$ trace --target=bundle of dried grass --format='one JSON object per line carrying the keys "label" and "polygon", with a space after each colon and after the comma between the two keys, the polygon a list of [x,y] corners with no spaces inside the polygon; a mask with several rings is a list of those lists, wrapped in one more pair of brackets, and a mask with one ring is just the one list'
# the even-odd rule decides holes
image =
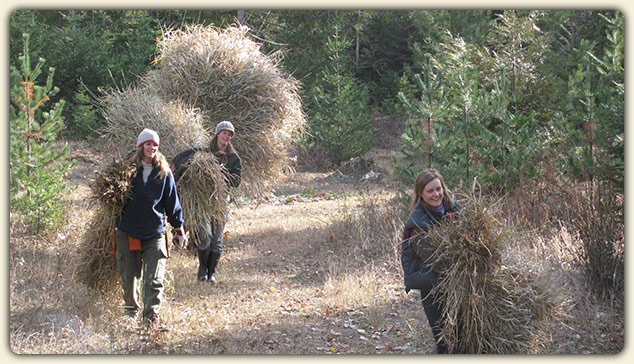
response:
{"label": "bundle of dried grass", "polygon": [[78,263],[75,272],[75,277],[77,281],[84,284],[100,293],[111,292],[119,287],[118,273],[117,269],[116,260],[113,254],[113,237],[116,215],[113,211],[114,207],[105,205],[101,205],[95,211],[82,237],[82,241],[79,247],[78,256]]}
{"label": "bundle of dried grass", "polygon": [[89,184],[92,195],[89,197],[94,201],[108,207],[112,214],[116,216],[120,213],[122,208],[129,197],[130,193],[130,185],[133,178],[135,177],[137,169],[135,165],[123,160],[115,158],[112,162],[106,165],[99,171],[95,171],[95,179]]}
{"label": "bundle of dried grass", "polygon": [[178,182],[185,223],[190,237],[196,244],[199,240],[197,235],[198,227],[207,225],[213,221],[225,222],[225,214],[227,201],[227,197],[229,192],[220,167],[212,153],[200,151],[195,153],[188,163],[188,166]]}
{"label": "bundle of dried grass", "polygon": [[444,305],[444,337],[454,353],[490,353],[509,354],[538,352],[538,343],[541,339],[541,322],[554,313],[553,299],[545,284],[539,281],[537,276],[504,266],[501,258],[505,243],[512,239],[494,216],[495,205],[484,201],[480,198],[462,198],[463,205],[459,217],[455,222],[436,225],[429,230],[427,237],[436,250],[429,262],[442,275],[442,282],[432,291]]}
{"label": "bundle of dried grass", "polygon": [[105,142],[108,149],[119,155],[124,156],[134,149],[137,136],[145,127],[157,131],[161,140],[160,152],[167,157],[172,157],[181,151],[194,146],[204,146],[209,144],[211,138],[204,128],[201,112],[181,102],[163,100],[150,90],[139,87],[132,87],[125,90],[114,90],[104,95],[100,101],[105,123],[100,132],[102,138]]}
{"label": "bundle of dried grass", "polygon": [[297,134],[303,131],[305,122],[298,93],[299,85],[297,81],[282,73],[279,66],[281,58],[278,53],[266,55],[260,51],[260,45],[249,38],[247,27],[232,27],[222,30],[211,27],[191,26],[183,30],[167,31],[158,44],[157,69],[148,73],[144,79],[145,88],[153,90],[165,100],[178,100],[199,108],[204,115],[205,126],[212,136],[216,123],[222,120],[231,120],[237,130],[233,142],[244,163],[242,192],[256,194],[269,190],[269,182],[275,179],[288,164],[287,152],[295,141]]}
{"label": "bundle of dried grass", "polygon": [[101,170],[95,172],[95,178],[90,185],[92,195],[90,197],[92,201],[96,202],[95,212],[86,230],[84,231],[78,253],[79,261],[76,271],[76,277],[78,281],[100,292],[113,291],[118,285],[118,280],[116,260],[112,253],[113,249],[113,236],[116,220],[129,197],[131,184],[137,170],[135,166],[126,161],[116,158],[112,162],[103,166]]}

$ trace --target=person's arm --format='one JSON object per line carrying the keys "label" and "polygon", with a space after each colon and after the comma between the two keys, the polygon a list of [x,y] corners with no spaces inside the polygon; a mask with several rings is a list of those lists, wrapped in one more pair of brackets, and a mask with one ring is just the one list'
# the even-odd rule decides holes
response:
{"label": "person's arm", "polygon": [[173,160],[173,171],[174,179],[177,183],[185,172],[188,166],[190,161],[195,154],[199,149],[193,148],[184,151],[178,154]]}
{"label": "person's arm", "polygon": [[226,181],[229,186],[236,188],[241,184],[241,179],[242,163],[240,157],[236,154],[231,154],[227,155],[227,162],[224,166],[223,173]]}
{"label": "person's arm", "polygon": [[401,243],[401,262],[405,279],[406,291],[408,291],[414,287],[408,287],[408,282],[407,277],[418,270],[419,270],[420,260],[417,256],[414,248],[412,242],[411,238],[414,232],[412,227],[405,227],[402,238]]}
{"label": "person's arm", "polygon": [[184,218],[182,209],[174,177],[171,171],[168,171],[165,177],[165,188],[164,192],[165,204],[164,206],[167,219],[171,226],[177,229],[182,227],[184,222]]}

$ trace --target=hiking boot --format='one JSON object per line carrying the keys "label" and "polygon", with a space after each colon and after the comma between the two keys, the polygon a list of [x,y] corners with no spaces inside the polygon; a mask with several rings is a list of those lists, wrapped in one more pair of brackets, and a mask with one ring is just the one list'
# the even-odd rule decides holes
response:
{"label": "hiking boot", "polygon": [[200,282],[206,282],[207,280],[207,276],[198,276],[197,281]]}
{"label": "hiking boot", "polygon": [[150,329],[156,332],[164,332],[168,331],[168,329],[162,325],[158,315],[154,314],[149,318],[148,322]]}
{"label": "hiking boot", "polygon": [[208,283],[212,285],[215,285],[217,282],[214,274],[211,274],[211,275],[207,280]]}

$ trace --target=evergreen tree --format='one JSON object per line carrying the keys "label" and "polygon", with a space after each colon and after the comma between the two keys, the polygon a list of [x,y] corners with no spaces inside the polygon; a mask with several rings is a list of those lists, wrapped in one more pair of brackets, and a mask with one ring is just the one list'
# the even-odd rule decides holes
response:
{"label": "evergreen tree", "polygon": [[447,92],[443,84],[442,75],[438,70],[433,68],[431,56],[426,54],[427,60],[421,73],[413,76],[415,87],[405,87],[403,91],[399,92],[398,97],[404,105],[407,112],[408,119],[405,126],[405,130],[401,138],[402,145],[400,151],[402,155],[397,162],[395,168],[395,174],[399,179],[407,184],[413,183],[421,168],[426,167],[433,167],[433,158],[438,146],[436,125],[448,108]]}
{"label": "evergreen tree", "polygon": [[30,230],[37,233],[54,226],[62,220],[64,204],[62,199],[67,187],[62,178],[70,171],[72,163],[66,160],[69,152],[67,147],[58,150],[54,143],[58,134],[64,126],[62,114],[64,101],[59,101],[47,111],[43,108],[59,90],[53,84],[54,68],[49,68],[45,85],[38,85],[37,82],[46,61],[42,57],[32,69],[29,53],[29,36],[24,34],[24,52],[20,59],[20,68],[11,65],[10,143],[10,196],[11,212],[19,216]]}
{"label": "evergreen tree", "polygon": [[320,74],[311,96],[315,107],[309,113],[313,138],[326,152],[333,162],[338,163],[360,155],[369,150],[374,142],[374,136],[372,126],[372,112],[369,106],[369,98],[367,89],[352,77],[350,63],[343,53],[350,43],[340,36],[336,27],[335,34],[326,42],[330,57],[329,63]]}

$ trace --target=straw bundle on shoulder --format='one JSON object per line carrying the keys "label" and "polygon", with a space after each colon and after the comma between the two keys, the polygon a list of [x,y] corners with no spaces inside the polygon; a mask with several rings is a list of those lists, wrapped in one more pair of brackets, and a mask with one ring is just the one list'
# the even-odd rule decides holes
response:
{"label": "straw bundle on shoulder", "polygon": [[112,291],[119,287],[118,273],[117,269],[116,260],[113,254],[114,231],[116,215],[113,211],[114,206],[100,205],[94,212],[87,227],[82,236],[82,240],[78,252],[78,261],[75,272],[76,280],[95,290],[102,293]]}
{"label": "straw bundle on shoulder", "polygon": [[95,171],[95,178],[89,185],[91,192],[90,198],[94,201],[110,208],[114,215],[118,215],[121,209],[125,204],[130,194],[130,185],[133,178],[135,177],[137,169],[135,165],[123,160],[115,158],[112,162],[106,165],[99,171]]}
{"label": "straw bundle on shoulder", "polygon": [[268,188],[267,182],[276,178],[288,163],[287,152],[303,129],[305,121],[298,92],[300,83],[281,72],[279,65],[281,59],[278,53],[266,55],[260,51],[260,46],[250,38],[246,27],[231,27],[222,31],[214,27],[190,26],[183,30],[171,30],[166,32],[158,44],[157,69],[148,73],[144,79],[145,86],[167,100],[179,100],[200,109],[203,114],[206,128],[213,135],[216,123],[223,120],[230,120],[236,128],[236,135],[232,142],[243,160],[244,166],[242,191],[254,193]]}
{"label": "straw bundle on shoulder", "polygon": [[442,280],[433,292],[444,305],[444,336],[450,348],[456,353],[495,353],[506,354],[529,353],[536,348],[535,341],[540,339],[540,322],[555,311],[551,297],[545,286],[534,275],[504,266],[501,258],[505,243],[512,238],[495,218],[492,210],[494,206],[478,198],[463,199],[463,206],[456,221],[437,225],[431,228],[427,237],[436,249],[429,261],[433,268],[441,273]]}
{"label": "straw bundle on shoulder", "polygon": [[105,165],[95,173],[95,179],[90,183],[91,193],[90,199],[96,202],[95,211],[86,230],[84,231],[78,254],[78,265],[75,273],[78,281],[85,284],[89,287],[102,292],[110,291],[118,287],[118,280],[116,260],[113,255],[114,233],[115,223],[129,197],[131,188],[131,181],[135,176],[137,170],[135,166],[126,161],[116,158],[110,163]]}
{"label": "straw bundle on shoulder", "polygon": [[221,168],[212,153],[198,150],[190,160],[187,168],[178,182],[181,204],[183,211],[185,223],[189,234],[196,244],[199,240],[197,233],[199,227],[208,225],[213,221],[217,221],[224,222],[227,202],[228,188],[224,180]]}
{"label": "straw bundle on shoulder", "polygon": [[136,138],[145,127],[157,131],[161,140],[160,151],[167,157],[173,157],[179,152],[193,146],[208,144],[211,138],[204,128],[201,114],[196,109],[178,101],[165,101],[149,90],[139,87],[132,87],[125,90],[113,90],[102,97],[101,106],[105,120],[105,124],[100,130],[101,136],[109,150],[119,155],[127,155],[130,151],[135,149]]}

